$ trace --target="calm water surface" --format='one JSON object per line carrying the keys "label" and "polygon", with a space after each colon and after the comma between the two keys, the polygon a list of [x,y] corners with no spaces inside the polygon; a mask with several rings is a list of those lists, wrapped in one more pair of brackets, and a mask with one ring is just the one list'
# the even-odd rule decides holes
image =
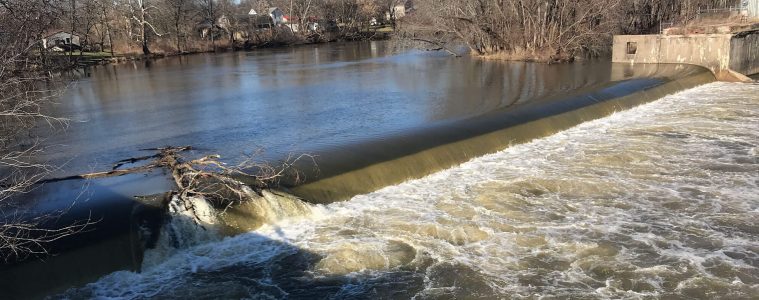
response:
{"label": "calm water surface", "polygon": [[138,149],[172,145],[193,145],[204,153],[219,153],[231,161],[263,149],[267,159],[279,158],[288,153],[317,153],[370,140],[378,140],[412,129],[483,114],[494,109],[609,81],[609,63],[592,63],[550,66],[541,64],[490,62],[426,53],[393,53],[383,41],[326,45],[212,55],[198,55],[99,67],[89,70],[89,77],[77,82],[54,109],[55,113],[73,119],[70,128],[45,142],[56,147],[47,158],[58,163],[67,163],[63,173],[71,174],[109,166],[115,161],[141,154]]}

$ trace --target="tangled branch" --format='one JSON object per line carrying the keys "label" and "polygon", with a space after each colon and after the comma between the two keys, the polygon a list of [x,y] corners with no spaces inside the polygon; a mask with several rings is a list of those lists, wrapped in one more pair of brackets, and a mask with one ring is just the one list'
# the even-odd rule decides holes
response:
{"label": "tangled branch", "polygon": [[[202,197],[218,208],[225,208],[245,201],[250,190],[261,196],[262,190],[278,186],[281,178],[286,177],[295,182],[300,182],[302,174],[294,167],[298,162],[308,158],[315,164],[314,156],[308,154],[290,155],[278,164],[262,163],[253,158],[258,155],[251,156],[237,165],[230,166],[220,161],[220,155],[210,155],[187,161],[179,154],[193,149],[189,146],[183,147],[170,147],[142,150],[157,151],[157,154],[126,159],[115,163],[111,171],[97,172],[47,180],[47,182],[76,179],[91,179],[118,176],[143,172],[158,168],[163,168],[171,172],[172,178],[177,188],[175,192],[181,199],[189,199],[195,197]],[[124,166],[142,161],[151,161],[144,165],[131,168],[121,168]]]}

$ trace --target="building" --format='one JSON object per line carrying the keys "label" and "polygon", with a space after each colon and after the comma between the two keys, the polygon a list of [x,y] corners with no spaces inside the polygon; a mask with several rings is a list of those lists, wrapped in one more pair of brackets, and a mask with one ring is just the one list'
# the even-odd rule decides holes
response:
{"label": "building", "polygon": [[255,16],[251,16],[251,22],[254,28],[261,29],[265,29],[274,27],[274,23],[270,15],[255,15]]}
{"label": "building", "polygon": [[272,7],[267,10],[269,14],[259,14],[253,9],[250,10],[248,14],[251,23],[254,28],[261,29],[265,29],[286,24],[287,20],[285,16],[283,11],[277,7]]}
{"label": "building", "polygon": [[280,8],[276,7],[271,7],[268,11],[274,25],[281,25],[286,23],[286,21],[284,13]]}
{"label": "building", "polygon": [[79,35],[60,30],[47,35],[43,40],[42,38],[43,48],[48,49],[54,48],[61,49],[58,51],[66,50],[70,50],[81,49],[80,37]]}

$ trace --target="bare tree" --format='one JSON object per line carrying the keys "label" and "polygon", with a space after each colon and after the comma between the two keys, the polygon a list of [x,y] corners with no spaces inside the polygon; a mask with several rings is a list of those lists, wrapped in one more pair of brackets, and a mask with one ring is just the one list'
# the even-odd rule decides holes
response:
{"label": "bare tree", "polygon": [[603,38],[609,38],[616,27],[617,13],[622,0],[607,0],[601,6],[599,0],[555,0],[551,1],[521,0],[488,1],[480,0],[455,1],[451,0],[435,1],[416,1],[417,15],[405,28],[407,34],[414,38],[440,45],[438,41],[456,40],[464,44],[476,55],[505,55],[509,58],[520,59],[532,58],[545,61],[556,60],[566,60],[583,51],[593,51],[603,47]]}
{"label": "bare tree", "polygon": [[174,25],[174,36],[175,34],[177,52],[182,53],[181,40],[185,35],[184,29],[182,29],[189,16],[190,0],[167,0],[173,25]]}
{"label": "bare tree", "polygon": [[636,0],[626,0],[624,7],[626,24],[621,28],[621,32],[634,34],[645,33],[659,33],[660,29],[666,24],[684,24],[696,18],[700,9],[721,8],[725,8],[729,6],[738,6],[742,0]]}
{"label": "bare tree", "polygon": [[151,17],[151,11],[156,10],[158,7],[154,5],[150,5],[147,0],[129,0],[129,6],[131,14],[131,18],[138,26],[143,55],[151,55],[150,47],[150,42],[149,37],[151,33],[157,36],[162,36],[155,27],[149,20]]}
{"label": "bare tree", "polygon": [[419,0],[414,2],[417,8],[414,18],[406,19],[398,35],[435,49],[450,49],[456,43],[466,46],[474,55],[487,56],[497,56],[508,59],[549,61],[566,61],[582,55],[596,55],[609,50],[612,35],[619,32],[632,33],[649,32],[651,28],[662,23],[692,18],[699,7],[706,7],[725,0],[661,0],[503,0],[497,1],[475,0]]}
{"label": "bare tree", "polygon": [[39,124],[45,124],[49,126],[65,126],[66,120],[45,114],[43,107],[58,97],[63,89],[64,81],[54,76],[52,71],[59,67],[53,58],[43,55],[46,51],[42,47],[41,39],[45,31],[58,21],[57,16],[61,15],[59,3],[50,1],[4,0],[0,2],[0,25],[3,43],[0,47],[0,255],[7,259],[21,259],[34,253],[44,253],[46,244],[76,232],[88,221],[54,229],[47,229],[39,226],[53,216],[27,217],[14,200],[34,188],[37,182],[52,171],[53,167],[39,161],[39,157],[44,149],[39,146],[40,137],[33,135],[32,129]]}

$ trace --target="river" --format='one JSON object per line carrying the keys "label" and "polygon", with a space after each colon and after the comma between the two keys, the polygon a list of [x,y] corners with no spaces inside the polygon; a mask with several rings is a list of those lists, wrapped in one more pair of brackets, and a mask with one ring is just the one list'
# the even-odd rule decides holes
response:
{"label": "river", "polygon": [[142,273],[117,272],[66,294],[70,297],[182,298],[411,298],[422,299],[479,298],[577,298],[751,299],[759,295],[759,195],[759,84],[716,83],[705,85],[544,138],[476,159],[444,171],[336,204],[313,206],[308,213],[271,224],[250,233],[187,249],[145,269]]}
{"label": "river", "polygon": [[114,161],[145,154],[138,149],[175,145],[192,145],[206,153],[217,153],[232,162],[246,155],[255,154],[266,160],[278,159],[289,153],[322,153],[367,141],[381,140],[410,130],[443,122],[475,116],[519,102],[526,102],[610,81],[610,63],[604,62],[553,66],[525,63],[503,63],[451,58],[438,53],[396,52],[385,41],[333,44],[217,54],[204,54],[97,67],[85,72],[87,76],[73,84],[51,113],[71,119],[69,126],[64,132],[41,133],[50,137],[45,144],[57,147],[47,153],[46,159],[58,165],[65,164],[65,175],[111,166]]}
{"label": "river", "polygon": [[[697,298],[752,299],[759,294],[759,173],[759,84],[708,83],[714,78],[702,69],[679,65],[629,66],[597,61],[555,65],[458,59],[434,53],[395,52],[383,41],[191,56],[94,68],[71,88],[51,112],[73,118],[70,127],[45,141],[51,147],[44,160],[63,165],[57,176],[110,168],[118,160],[146,154],[139,149],[172,145],[194,145],[191,156],[218,153],[230,164],[253,154],[264,160],[277,160],[291,153],[313,153],[322,169],[302,186],[292,188],[307,200],[257,204],[265,225],[234,236],[225,236],[183,221],[181,209],[173,209],[154,246],[143,250],[141,208],[134,197],[163,192],[171,186],[162,172],[83,182],[70,181],[48,184],[28,194],[28,206],[41,211],[72,207],[71,212],[100,220],[86,232],[60,246],[63,253],[45,261],[0,268],[0,276],[10,299],[59,294],[51,298],[187,299],[192,298],[310,299],[314,298],[517,299]],[[215,212],[210,208],[205,212],[227,222],[233,212]]]}

